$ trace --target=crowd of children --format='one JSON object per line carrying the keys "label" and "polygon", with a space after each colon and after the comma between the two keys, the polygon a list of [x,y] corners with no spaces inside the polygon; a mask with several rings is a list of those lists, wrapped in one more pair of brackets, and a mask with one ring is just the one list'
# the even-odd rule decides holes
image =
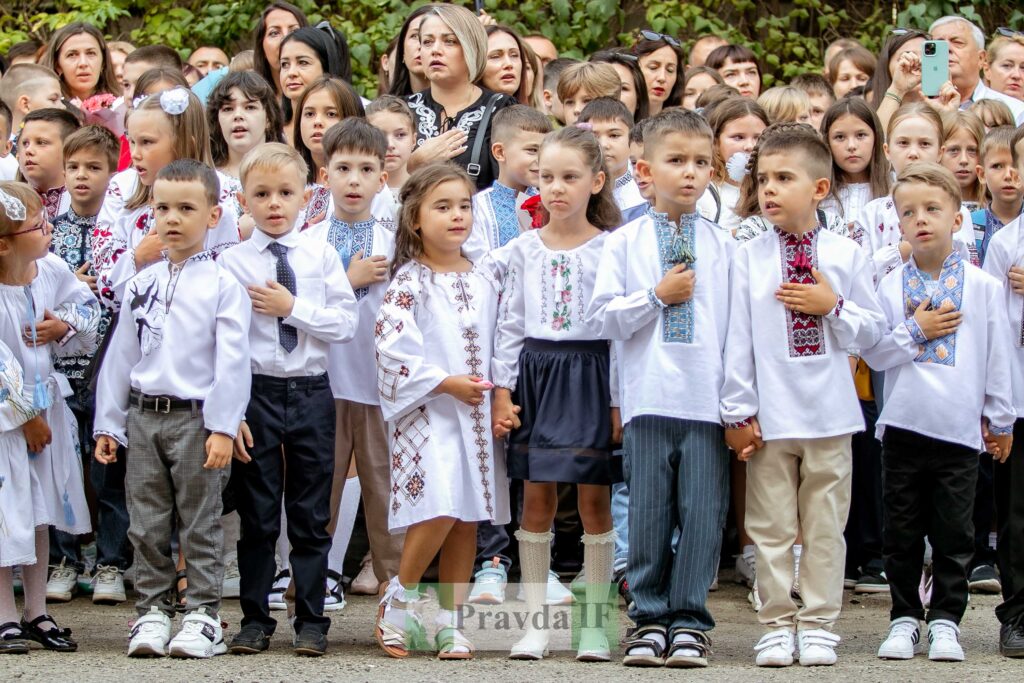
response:
{"label": "crowd of children", "polygon": [[[708,602],[735,519],[736,577],[748,586],[761,632],[751,642],[758,667],[835,665],[844,589],[891,595],[891,622],[877,649],[881,659],[910,659],[927,644],[932,661],[964,661],[959,629],[970,591],[1001,592],[999,649],[1006,657],[1024,657],[1024,125],[1024,35],[1003,28],[991,39],[961,16],[889,34],[878,57],[846,38],[829,45],[823,71],[762,91],[762,67],[749,49],[702,35],[685,55],[678,38],[642,29],[631,46],[602,51],[587,61],[562,58],[544,35],[525,36],[454,4],[413,9],[380,61],[380,96],[369,102],[353,88],[348,44],[327,22],[312,28],[299,8],[276,0],[259,17],[252,50],[232,58],[214,46],[197,46],[186,63],[170,48],[109,43],[88,23],[61,28],[45,46],[15,46],[0,64],[0,642],[0,653],[78,649],[45,608],[87,587],[97,604],[125,603],[127,573],[136,598],[127,655],[201,658],[266,651],[285,608],[297,655],[324,655],[332,611],[345,607],[345,588],[380,596],[373,637],[392,658],[426,648],[442,659],[471,659],[475,649],[459,616],[465,603],[502,604],[509,574],[521,575],[529,625],[510,649],[511,659],[542,660],[552,645],[547,606],[578,602],[577,660],[610,662],[615,645],[602,625],[611,589],[622,591],[634,628],[622,644],[623,665],[707,667],[715,624]],[[933,99],[922,94],[922,46],[933,38],[947,41],[951,76]],[[342,574],[361,506],[370,550],[351,585]],[[582,548],[582,571],[568,591],[555,568],[566,536]],[[240,599],[241,627],[226,635],[219,612],[226,597]],[[437,618],[425,624],[426,576],[437,576]],[[94,531],[95,559],[81,544]]]}

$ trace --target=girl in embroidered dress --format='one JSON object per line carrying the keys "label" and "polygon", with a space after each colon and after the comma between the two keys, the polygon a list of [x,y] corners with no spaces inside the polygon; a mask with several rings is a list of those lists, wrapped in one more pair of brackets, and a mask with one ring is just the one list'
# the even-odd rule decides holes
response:
{"label": "girl in embroidered dress", "polygon": [[[196,96],[182,87],[146,97],[128,116],[127,127],[134,167],[112,177],[93,235],[92,248],[101,304],[118,310],[127,281],[138,271],[162,259],[163,245],[155,230],[152,210],[149,204],[156,175],[166,165],[175,159],[192,158],[212,166],[209,135],[204,108]],[[207,234],[205,248],[217,253],[239,241],[234,195],[226,176],[219,175],[221,218],[216,227]]]}
{"label": "girl in embroidered dress", "polygon": [[473,183],[465,172],[451,164],[431,164],[414,172],[402,190],[402,210],[393,266],[394,279],[384,297],[375,328],[378,388],[382,410],[391,434],[392,489],[389,529],[407,532],[398,575],[391,580],[380,603],[375,636],[389,656],[404,657],[413,649],[422,647],[423,628],[416,607],[422,574],[440,551],[440,606],[435,643],[441,659],[472,658],[473,647],[457,627],[457,611],[463,597],[460,587],[470,582],[476,551],[476,524],[482,520],[504,525],[510,520],[504,459],[496,454],[491,435],[489,369],[498,302],[498,286],[489,269],[468,261],[460,250],[471,232]]}
{"label": "girl in embroidered dress", "polygon": [[[53,371],[51,352],[62,356],[94,351],[101,311],[91,291],[58,256],[48,253],[52,230],[37,194],[24,183],[0,183],[0,349],[10,355],[0,360],[11,383],[0,388],[0,406],[6,410],[0,424],[5,433],[20,426],[24,436],[20,457],[28,459],[25,466],[7,454],[16,444],[4,433],[0,469],[5,482],[0,490],[0,539],[0,648],[11,639],[29,639],[58,652],[78,649],[68,629],[60,629],[44,609],[49,551],[48,525],[75,535],[90,532],[90,517],[85,498],[81,460],[78,454],[77,423],[65,400],[72,392],[65,377]],[[26,596],[25,614],[20,624],[13,623],[13,600],[8,604],[12,564],[22,564]],[[11,493],[17,497],[19,510],[12,510],[1,500]],[[24,388],[17,372],[19,364],[30,378]]]}
{"label": "girl in embroidered dress", "polygon": [[874,199],[888,195],[890,184],[890,175],[884,148],[884,132],[876,115],[863,99],[854,97],[838,100],[827,110],[822,121],[821,132],[829,146],[833,156],[834,196],[822,202],[823,208],[843,217],[850,224],[866,203]]}
{"label": "girl in embroidered dress", "polygon": [[[492,422],[496,438],[511,432],[508,457],[510,476],[524,480],[524,511],[517,537],[528,605],[532,614],[543,610],[550,565],[551,527],[557,507],[557,483],[577,483],[580,516],[582,520],[587,601],[596,608],[607,602],[615,540],[610,509],[610,485],[621,480],[621,462],[614,462],[611,453],[612,430],[609,379],[609,346],[584,319],[606,233],[621,223],[600,145],[592,133],[574,126],[547,135],[540,153],[540,197],[551,218],[543,228],[529,231],[506,246],[508,267],[504,279],[492,370],[496,386]],[[604,629],[588,616],[580,637],[578,659],[582,661],[610,661],[609,646]],[[513,659],[541,659],[547,647],[549,630],[536,627],[532,625],[510,653]]]}

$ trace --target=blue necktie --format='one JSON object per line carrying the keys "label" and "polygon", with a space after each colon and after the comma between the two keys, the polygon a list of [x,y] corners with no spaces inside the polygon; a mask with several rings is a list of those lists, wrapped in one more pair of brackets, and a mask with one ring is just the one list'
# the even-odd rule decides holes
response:
{"label": "blue necktie", "polygon": [[[283,286],[294,296],[296,292],[296,281],[295,274],[287,259],[287,246],[274,242],[269,245],[269,250],[277,259],[277,281]],[[289,324],[284,323],[284,319],[279,317],[278,320],[279,342],[284,349],[290,353],[296,348],[298,339],[296,328]]]}

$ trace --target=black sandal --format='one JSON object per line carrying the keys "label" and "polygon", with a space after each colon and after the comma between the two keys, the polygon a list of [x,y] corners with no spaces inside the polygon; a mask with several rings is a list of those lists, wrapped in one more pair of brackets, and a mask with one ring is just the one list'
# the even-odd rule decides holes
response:
{"label": "black sandal", "polygon": [[[646,637],[651,634],[659,633],[667,644],[668,636],[666,627],[660,624],[650,624],[636,629],[632,636],[624,645],[623,665],[627,666],[648,667],[660,667],[665,665],[665,649],[659,641]],[[655,654],[630,654],[630,650],[634,648],[648,648]]]}
{"label": "black sandal", "polygon": [[7,622],[0,625],[0,654],[27,654],[29,651],[29,645],[24,632],[20,625],[16,622]]}
{"label": "black sandal", "polygon": [[[711,639],[705,632],[687,628],[677,627],[670,630],[668,640],[668,649],[665,663],[667,667],[676,668],[685,668],[704,667],[708,666],[708,657],[711,653]],[[694,637],[694,641],[675,642],[676,634],[685,633]],[[698,656],[676,654],[680,650],[697,650]]]}
{"label": "black sandal", "polygon": [[[187,577],[187,570],[183,569],[176,572],[175,583],[171,591],[173,598],[172,603],[177,613],[185,613],[187,604],[186,593],[188,588]],[[182,581],[185,583],[185,587],[181,588]]]}
{"label": "black sandal", "polygon": [[[79,646],[71,637],[71,630],[67,628],[62,629],[57,626],[55,620],[52,616],[45,614],[27,622],[22,620],[20,625],[26,639],[40,644],[46,649],[61,652],[76,652]],[[48,622],[54,625],[45,631],[39,625]]]}

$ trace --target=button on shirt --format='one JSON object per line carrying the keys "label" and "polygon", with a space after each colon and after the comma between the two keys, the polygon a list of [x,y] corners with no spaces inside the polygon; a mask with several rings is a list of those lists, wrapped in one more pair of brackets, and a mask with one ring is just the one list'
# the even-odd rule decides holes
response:
{"label": "button on shirt", "polygon": [[282,321],[298,330],[298,344],[290,354],[279,344],[278,317],[253,312],[250,330],[251,369],[253,374],[277,377],[312,376],[326,373],[329,345],[350,340],[355,332],[358,318],[355,296],[336,250],[324,249],[324,243],[294,230],[276,240],[257,229],[248,240],[223,252],[218,262],[246,288],[252,286],[267,287],[267,281],[277,281],[277,259],[269,247],[276,242],[288,247],[288,261],[295,273],[296,293],[292,313]]}

